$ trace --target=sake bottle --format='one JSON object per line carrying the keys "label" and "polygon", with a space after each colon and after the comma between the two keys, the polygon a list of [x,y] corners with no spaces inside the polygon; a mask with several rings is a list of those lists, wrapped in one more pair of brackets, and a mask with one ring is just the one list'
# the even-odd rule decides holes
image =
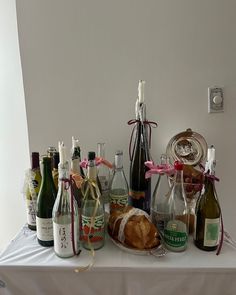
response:
{"label": "sake bottle", "polygon": [[219,243],[220,227],[220,222],[221,210],[216,191],[215,186],[214,173],[215,175],[215,150],[212,145],[208,150],[207,162],[206,164],[204,185],[202,193],[197,201],[195,211],[196,215],[196,219],[194,239],[194,243],[199,249],[207,251],[213,251],[217,249]]}
{"label": "sake bottle", "polygon": [[146,116],[146,107],[144,103],[144,87],[145,81],[140,80],[139,83],[138,93],[138,98],[136,104],[136,121],[137,119],[136,128],[136,135],[133,152],[131,156],[130,169],[130,181],[129,200],[129,204],[137,208],[141,209],[145,211],[149,214],[150,213],[151,191],[151,179],[146,179],[145,174],[148,168],[145,166],[145,162],[150,160],[149,145],[147,139],[147,132],[145,124]]}
{"label": "sake bottle", "polygon": [[186,250],[187,246],[188,238],[188,230],[189,218],[186,199],[186,196],[183,184],[183,164],[177,160],[174,164],[175,174],[174,181],[170,189],[166,199],[167,216],[166,216],[164,224],[164,243],[167,249],[173,252],[180,252]]}
{"label": "sake bottle", "polygon": [[52,177],[51,164],[51,158],[44,156],[42,159],[41,163],[42,181],[37,201],[36,217],[37,237],[39,244],[46,247],[53,246],[53,233],[52,212],[57,193],[54,182]]}
{"label": "sake bottle", "polygon": [[59,188],[54,206],[52,215],[53,221],[54,250],[57,256],[64,258],[71,257],[78,253],[79,241],[79,224],[78,209],[76,201],[71,193],[69,177],[69,164],[66,157],[65,147],[63,143],[59,143],[60,162],[58,166],[59,170]]}
{"label": "sake bottle", "polygon": [[123,166],[123,151],[117,151],[115,155],[115,166],[114,171],[111,182],[109,196],[110,194],[110,213],[112,213],[115,211],[119,210],[128,205],[128,192],[129,190],[128,185],[124,171]]}
{"label": "sake bottle", "polygon": [[101,248],[104,246],[105,238],[105,214],[104,205],[103,201],[101,197],[101,193],[98,187],[97,180],[97,168],[95,162],[95,152],[88,152],[88,172],[87,179],[82,187],[83,197],[81,212],[82,228],[82,237],[81,235],[82,246],[86,249],[92,249],[96,250]]}
{"label": "sake bottle", "polygon": [[31,168],[29,172],[28,181],[28,187],[26,195],[27,216],[27,220],[28,226],[31,230],[36,230],[36,204],[39,191],[41,183],[41,176],[39,164],[39,153],[37,152],[32,152],[31,159]]}

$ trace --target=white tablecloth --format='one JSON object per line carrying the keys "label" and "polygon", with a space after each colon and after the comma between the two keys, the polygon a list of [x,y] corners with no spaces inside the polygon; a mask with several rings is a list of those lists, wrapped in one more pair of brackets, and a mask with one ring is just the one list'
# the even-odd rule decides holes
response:
{"label": "white tablecloth", "polygon": [[127,253],[116,247],[107,236],[105,247],[96,251],[95,264],[90,270],[78,273],[73,272],[76,267],[87,265],[91,260],[88,250],[82,250],[80,256],[67,259],[60,259],[54,253],[52,248],[44,248],[39,245],[36,238],[36,233],[29,230],[25,225],[0,256],[0,295],[34,295],[61,294],[71,295],[75,294],[84,295],[106,294],[119,295],[127,294],[144,295],[177,295],[181,294],[192,295],[206,295],[236,295],[236,250],[225,244],[220,255],[216,257],[215,252],[206,252],[196,249],[190,240],[187,251],[180,253],[167,253],[166,257],[158,258],[151,256],[140,256]]}

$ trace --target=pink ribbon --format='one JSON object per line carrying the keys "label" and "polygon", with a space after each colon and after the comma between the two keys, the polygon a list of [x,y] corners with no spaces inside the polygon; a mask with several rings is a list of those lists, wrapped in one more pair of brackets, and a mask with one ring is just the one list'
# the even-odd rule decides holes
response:
{"label": "pink ribbon", "polygon": [[146,179],[151,177],[154,174],[161,174],[161,175],[165,174],[170,175],[174,173],[175,172],[174,168],[170,165],[167,164],[155,165],[153,161],[147,161],[146,163],[145,161],[145,166],[149,168],[149,170],[145,173],[145,177]]}
{"label": "pink ribbon", "polygon": [[[96,166],[98,166],[102,164],[106,166],[111,169],[113,168],[112,162],[111,164],[108,160],[107,160],[101,157],[97,157],[96,156],[95,161]],[[88,165],[88,161],[89,160],[85,159],[81,161],[80,164],[81,167],[87,169]]]}

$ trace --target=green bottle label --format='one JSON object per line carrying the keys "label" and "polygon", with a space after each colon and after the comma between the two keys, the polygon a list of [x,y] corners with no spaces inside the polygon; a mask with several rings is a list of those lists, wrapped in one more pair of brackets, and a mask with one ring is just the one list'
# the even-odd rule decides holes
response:
{"label": "green bottle label", "polygon": [[167,227],[164,230],[164,240],[167,245],[171,247],[178,248],[184,247],[186,245],[187,241],[187,229],[186,224],[179,220],[172,220],[167,223]]}
{"label": "green bottle label", "polygon": [[204,237],[204,246],[211,247],[217,246],[219,237],[220,229],[220,220],[219,218],[211,219],[206,218],[205,220]]}

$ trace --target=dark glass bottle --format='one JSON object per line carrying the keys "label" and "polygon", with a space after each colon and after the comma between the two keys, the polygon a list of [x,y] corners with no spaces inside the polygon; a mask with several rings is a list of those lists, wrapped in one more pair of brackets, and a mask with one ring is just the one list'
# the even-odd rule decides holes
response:
{"label": "dark glass bottle", "polygon": [[73,180],[72,184],[72,188],[73,194],[78,206],[78,208],[81,208],[82,193],[81,190],[81,178],[83,178],[85,177],[84,172],[81,166],[80,167],[81,157],[81,150],[79,145],[79,141],[73,137],[72,136],[72,141],[71,160],[71,175]]}
{"label": "dark glass bottle", "polygon": [[32,152],[31,161],[31,168],[29,178],[28,188],[26,196],[27,214],[27,219],[28,227],[32,230],[36,230],[36,204],[39,191],[41,183],[41,176],[39,164],[39,153],[37,152]]}
{"label": "dark glass bottle", "polygon": [[[214,181],[214,165],[211,165],[212,168],[209,174],[205,174],[204,189],[202,193],[197,202],[195,210],[196,216],[196,224],[194,238],[194,242],[197,247],[202,250],[209,251],[213,251],[217,249],[219,243],[220,227],[220,222],[221,210],[217,196]],[[208,155],[212,153],[208,148]]]}
{"label": "dark glass bottle", "polygon": [[52,158],[52,174],[54,183],[57,190],[58,190],[58,178],[59,174],[58,170],[59,160],[59,151],[58,153],[57,151],[53,153]]}
{"label": "dark glass bottle", "polygon": [[148,169],[145,165],[145,162],[150,160],[149,145],[147,139],[147,130],[145,125],[146,115],[146,110],[145,105],[143,102],[143,92],[140,88],[144,87],[143,81],[139,81],[139,92],[138,104],[138,112],[136,109],[136,117],[137,121],[136,130],[136,135],[133,152],[131,156],[130,171],[130,179],[129,202],[130,205],[143,210],[150,214],[151,190],[151,179],[146,179],[145,174]]}
{"label": "dark glass bottle", "polygon": [[55,200],[57,195],[57,191],[52,177],[51,164],[51,158],[47,157],[43,157],[41,163],[42,181],[37,201],[36,220],[37,232],[37,236],[39,244],[46,247],[53,246],[53,233],[52,212]]}

